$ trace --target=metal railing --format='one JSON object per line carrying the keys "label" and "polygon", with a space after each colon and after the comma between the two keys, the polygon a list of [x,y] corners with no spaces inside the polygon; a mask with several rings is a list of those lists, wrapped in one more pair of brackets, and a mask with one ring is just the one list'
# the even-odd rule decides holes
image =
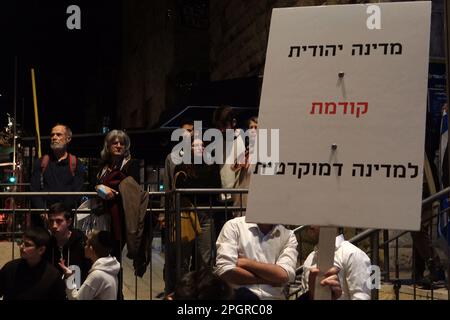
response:
{"label": "metal railing", "polygon": [[[44,213],[48,211],[48,208],[37,209],[31,208],[30,201],[30,197],[37,196],[45,198],[52,196],[71,197],[97,197],[97,192],[0,192],[0,200],[4,200],[5,198],[14,199],[14,205],[21,207],[5,208],[0,209],[0,214],[4,219],[0,219],[0,237],[11,241],[11,258],[14,259],[16,250],[16,240],[20,239],[24,231],[30,223],[25,216]],[[153,284],[153,264],[151,259],[152,255],[150,255],[150,263],[147,270],[147,274],[148,278],[138,282],[138,277],[134,274],[134,299],[138,299],[138,292],[143,291],[138,286],[139,283],[142,287],[147,287],[147,280],[149,284],[148,299],[153,299],[154,294],[152,294]],[[159,199],[157,207],[154,203],[166,193],[162,192],[149,192],[149,205],[147,209],[147,214],[151,215],[165,212],[164,208],[160,208]],[[76,222],[76,217],[80,214],[91,213],[91,209],[72,209]],[[149,225],[147,226],[150,233],[154,234],[152,219],[148,219]],[[139,298],[143,299],[147,294],[141,292]]]}
{"label": "metal railing", "polygon": [[[242,204],[242,195],[247,193],[247,189],[178,189],[171,192],[149,192],[149,203],[148,214],[166,214],[166,227],[161,236],[166,242],[164,251],[166,264],[170,259],[168,245],[175,229],[175,239],[176,281],[182,277],[183,247],[177,244],[181,243],[181,212],[185,210],[193,210],[197,213],[206,213],[209,217],[223,215],[224,220],[230,217],[229,213],[243,213],[247,209],[241,205],[234,206],[231,200],[225,201],[216,199],[222,194],[238,195],[238,199]],[[412,231],[405,231],[390,238],[388,230],[366,229],[348,240],[355,245],[370,238],[370,246],[369,253],[373,264],[379,265],[379,252],[380,248],[384,249],[383,275],[386,282],[391,281],[390,274],[390,243],[395,242],[394,260],[395,264],[395,277],[393,281],[396,298],[399,299],[399,292],[401,285],[399,277],[399,238]],[[12,242],[20,236],[22,230],[16,230],[16,223],[15,219],[17,214],[36,214],[41,213],[43,209],[30,209],[29,197],[35,196],[50,197],[48,196],[91,197],[96,196],[97,192],[0,192],[0,199],[9,198],[19,199],[26,198],[26,206],[19,208],[1,209],[0,213],[12,216],[11,225],[13,229],[9,232],[0,232],[0,236],[4,235],[11,236]],[[433,203],[450,192],[450,187],[421,201],[423,206]],[[188,206],[182,206],[182,197],[192,197],[194,207]],[[149,298],[152,299],[152,273],[153,263],[151,260],[149,276],[150,288]],[[197,203],[195,199],[204,196],[209,196],[209,204]],[[298,234],[306,226],[298,226],[292,230]],[[135,278],[135,298],[138,298],[137,278]],[[91,212],[86,210],[74,210],[75,214]],[[215,240],[216,235],[211,227],[211,240]],[[434,219],[438,216],[434,214],[423,222]],[[211,255],[214,259],[215,248],[211,247]],[[378,291],[373,292],[373,298],[378,298]],[[379,241],[380,231],[383,235],[383,241]],[[414,298],[416,298],[416,285],[414,282]],[[12,248],[12,258],[14,258],[14,242]],[[166,269],[165,276],[166,281],[169,273]],[[198,243],[195,243],[195,250],[198,250]],[[152,223],[151,232],[155,231]],[[433,298],[433,287],[431,293]],[[296,270],[300,271],[301,267]]]}
{"label": "metal railing", "polygon": [[[413,232],[408,230],[402,232],[392,237],[389,237],[389,230],[373,229],[366,229],[348,240],[351,243],[357,245],[361,242],[370,239],[370,249],[366,252],[370,255],[372,264],[379,265],[379,252],[380,248],[383,248],[383,270],[382,274],[385,282],[391,282],[390,275],[390,263],[389,244],[395,241],[394,263],[395,261],[395,279],[392,281],[396,299],[399,300],[400,296],[400,291],[401,285],[399,267],[399,238]],[[428,205],[442,198],[450,193],[450,186],[422,200],[422,206]],[[424,223],[431,222],[443,213],[448,212],[450,208],[447,208],[421,221]],[[413,289],[413,295],[414,301],[417,297],[416,283],[414,265],[412,271],[413,277],[412,281]],[[450,263],[447,266],[447,296],[450,301],[449,277],[450,271]],[[288,294],[291,297],[296,296],[303,290],[299,288]],[[372,295],[372,299],[378,299],[378,290],[373,288]],[[301,275],[303,268],[302,264],[296,271],[297,275]],[[432,300],[434,297],[434,287],[432,284],[430,290]],[[299,232],[306,226],[301,226],[294,229],[294,232]],[[380,244],[379,237],[381,231],[383,235],[383,240]],[[448,247],[447,257],[450,257],[450,250]],[[413,242],[412,250],[414,250],[414,244]]]}

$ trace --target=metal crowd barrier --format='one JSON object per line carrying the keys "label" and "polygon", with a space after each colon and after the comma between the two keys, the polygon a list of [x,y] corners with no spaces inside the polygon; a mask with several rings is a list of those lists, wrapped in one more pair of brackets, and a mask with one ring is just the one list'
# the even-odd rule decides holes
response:
{"label": "metal crowd barrier", "polygon": [[[171,192],[149,192],[149,206],[147,210],[148,214],[153,215],[165,214],[165,228],[161,232],[161,240],[166,242],[160,246],[164,252],[166,269],[168,265],[175,265],[175,273],[164,270],[163,275],[165,283],[172,281],[177,282],[182,276],[184,272],[198,268],[199,248],[199,237],[195,238],[188,268],[183,266],[185,254],[182,243],[181,224],[181,212],[186,211],[193,211],[207,220],[215,222],[215,218],[220,217],[220,224],[237,215],[242,215],[246,209],[242,204],[242,198],[248,191],[244,189],[178,189]],[[370,248],[368,252],[374,265],[380,265],[379,249],[383,247],[384,259],[382,269],[383,281],[393,283],[397,300],[400,296],[400,288],[402,284],[399,269],[399,238],[411,232],[405,231],[393,237],[389,238],[388,230],[367,229],[348,240],[356,245],[366,239],[370,239]],[[43,209],[31,209],[29,200],[30,196],[67,196],[78,197],[85,196],[90,197],[97,196],[96,192],[0,192],[0,199],[11,198],[16,199],[25,198],[25,205],[20,208],[1,209],[0,214],[6,215],[11,218],[10,225],[13,228],[9,231],[0,230],[0,237],[8,236],[12,242],[11,257],[14,258],[14,242],[21,234],[22,230],[16,230],[16,216],[20,214],[36,214],[41,213]],[[209,228],[210,246],[210,266],[214,265],[215,253],[215,240],[220,230],[216,230],[217,225],[213,224]],[[423,206],[434,202],[450,192],[450,187],[422,201]],[[394,279],[391,278],[389,246],[391,242],[395,242],[394,264],[395,262]],[[148,299],[153,299],[156,294],[152,294],[153,286],[153,260],[149,266],[148,274],[149,288]],[[234,206],[232,200],[219,199],[219,195],[235,195],[241,204]],[[134,276],[134,299],[142,299],[143,295],[138,295],[138,278]],[[208,197],[208,205],[202,204],[197,205],[198,197]],[[427,219],[431,220],[429,231],[432,237],[433,223],[437,216],[436,214]],[[194,201],[188,206],[183,206],[183,197],[188,197]],[[301,232],[306,226],[300,226],[292,229],[297,235]],[[416,289],[415,276],[413,271],[413,281],[414,299],[416,299]],[[89,212],[89,210],[74,210],[75,215]],[[372,299],[378,299],[378,290],[374,288]],[[152,219],[149,219],[151,232],[154,233]],[[298,294],[299,290],[290,293],[291,298]],[[164,290],[167,295],[169,290],[166,285]],[[431,299],[435,298],[431,287]],[[380,244],[380,232],[382,233],[383,239]],[[447,274],[447,294],[449,287]],[[450,268],[447,264],[447,272]]]}
{"label": "metal crowd barrier", "polygon": [[[176,266],[175,275],[175,281],[177,281],[182,277],[181,266],[181,227],[181,211],[189,209],[198,212],[205,212],[209,215],[214,213],[226,215],[231,212],[242,212],[246,210],[244,206],[234,207],[227,202],[211,206],[180,207],[180,200],[181,194],[194,195],[194,199],[198,195],[210,194],[217,195],[222,193],[233,194],[241,194],[240,198],[242,199],[242,194],[247,192],[247,190],[203,189],[184,189],[171,192],[149,192],[149,205],[146,212],[151,216],[165,214],[166,227],[161,232],[161,241],[166,241],[166,243],[161,245],[161,254],[164,250],[165,257],[164,261],[166,266],[171,257],[168,257],[170,245],[169,242],[171,229],[175,230]],[[63,197],[97,197],[97,192],[12,192],[0,192],[0,201],[5,202],[6,199],[15,199],[12,203],[13,207],[0,209],[0,215],[6,216],[5,230],[0,230],[0,238],[11,240],[11,260],[16,257],[15,250],[16,252],[15,242],[20,239],[27,225],[25,217],[34,214],[39,214],[47,212],[48,208],[38,209],[31,208],[30,197],[37,196],[45,198],[58,196]],[[158,292],[154,292],[153,274],[155,261],[151,260],[148,269],[148,274],[143,276],[148,278],[148,291],[147,298],[151,300],[156,297]],[[145,295],[141,293],[139,286],[147,288],[147,282],[140,281],[134,274],[134,299],[143,299]],[[90,209],[73,209],[75,219],[80,214],[90,213]],[[150,224],[148,227],[153,235],[155,234],[154,223],[155,219],[146,219]],[[213,233],[211,233],[211,247],[213,250],[211,254],[215,251],[215,239],[213,239]],[[122,259],[122,264],[128,264],[131,269],[133,264],[127,259]],[[170,275],[169,272],[163,272],[165,280]],[[165,290],[164,294],[168,294],[163,285],[159,291]],[[169,202],[176,203],[176,207],[171,207]],[[172,220],[176,223],[172,226],[170,225]],[[176,201],[168,201],[173,197]],[[153,258],[153,246],[151,255]]]}
{"label": "metal crowd barrier", "polygon": [[[6,199],[15,199],[10,203],[14,207],[0,209],[0,217],[2,217],[0,225],[0,239],[11,241],[11,259],[16,258],[16,248],[15,244],[21,237],[28,224],[26,217],[31,215],[44,213],[49,210],[47,208],[37,209],[31,208],[30,197],[34,196],[47,197],[53,196],[72,197],[97,197],[97,192],[0,192],[0,201],[4,203]],[[151,259],[147,271],[141,280],[133,273],[127,276],[129,281],[123,289],[130,291],[135,291],[128,294],[128,298],[134,295],[134,299],[148,299],[152,300],[156,294],[152,294],[153,286],[153,264]],[[166,211],[160,206],[161,198],[165,193],[163,192],[149,192],[149,205],[146,212],[150,215],[163,213]],[[74,217],[74,224],[77,219],[75,218],[80,214],[91,213],[91,209],[73,209]],[[122,252],[122,263],[127,265],[131,270],[133,268],[131,260],[123,258],[124,254]],[[151,233],[154,234],[152,219],[148,219],[149,224],[148,228]],[[142,289],[148,288],[148,293],[141,291],[147,291]],[[144,288],[139,288],[139,284]],[[151,257],[153,256],[153,248]]]}

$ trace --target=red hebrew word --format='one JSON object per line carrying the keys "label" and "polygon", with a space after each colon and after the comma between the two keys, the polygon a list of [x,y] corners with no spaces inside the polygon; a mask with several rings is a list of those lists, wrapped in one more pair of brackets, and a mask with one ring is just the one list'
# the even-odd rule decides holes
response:
{"label": "red hebrew word", "polygon": [[342,110],[342,114],[347,115],[347,114],[356,115],[356,118],[358,118],[362,115],[367,113],[368,109],[368,102],[318,102],[314,101],[316,102],[312,102],[310,113],[311,115],[318,114],[329,114],[333,115],[337,113],[337,111]]}

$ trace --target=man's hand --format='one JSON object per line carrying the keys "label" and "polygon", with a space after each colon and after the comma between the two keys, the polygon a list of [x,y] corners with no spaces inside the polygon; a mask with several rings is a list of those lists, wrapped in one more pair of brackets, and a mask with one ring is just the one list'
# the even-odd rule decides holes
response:
{"label": "man's hand", "polygon": [[285,270],[275,264],[259,262],[245,257],[239,254],[236,267],[241,268],[255,275],[258,280],[257,284],[265,284],[270,285],[274,287],[280,287],[284,285],[289,280]]}
{"label": "man's hand", "polygon": [[[323,278],[319,283],[323,286],[328,286],[332,293],[332,299],[335,300],[339,298],[342,294],[342,289],[339,281],[338,274],[340,270],[335,267],[331,267],[325,274]],[[319,268],[312,268],[310,271],[308,282],[310,295],[311,299],[314,299],[315,281],[320,272]]]}
{"label": "man's hand", "polygon": [[236,265],[238,267],[240,267],[246,269],[246,267],[245,267],[247,264],[249,260],[249,259],[243,256],[239,255],[238,258]]}
{"label": "man's hand", "polygon": [[74,272],[74,271],[68,268],[65,264],[65,260],[63,259],[61,259],[58,264],[62,269],[64,274],[64,278],[66,279],[70,277]]}

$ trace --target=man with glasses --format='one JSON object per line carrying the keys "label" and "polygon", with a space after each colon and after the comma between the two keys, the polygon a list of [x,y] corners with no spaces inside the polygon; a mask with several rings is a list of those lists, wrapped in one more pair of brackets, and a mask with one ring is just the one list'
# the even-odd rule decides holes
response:
{"label": "man with glasses", "polygon": [[5,300],[62,300],[66,299],[65,290],[65,285],[62,279],[62,274],[53,266],[48,263],[43,257],[50,238],[49,234],[42,228],[37,227],[28,229],[24,234],[20,246],[20,254],[21,258],[13,260],[5,264],[0,271],[0,296]]}

